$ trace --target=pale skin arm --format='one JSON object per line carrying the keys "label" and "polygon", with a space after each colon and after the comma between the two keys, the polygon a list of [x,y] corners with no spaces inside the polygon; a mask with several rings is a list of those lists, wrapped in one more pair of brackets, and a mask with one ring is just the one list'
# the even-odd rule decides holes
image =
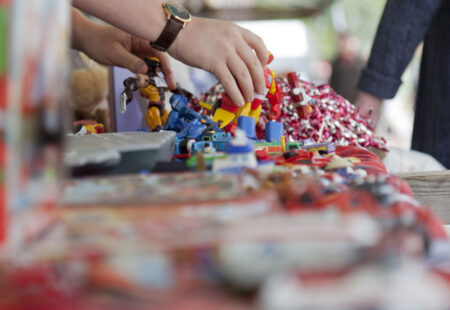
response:
{"label": "pale skin arm", "polygon": [[370,121],[373,129],[376,129],[380,116],[383,99],[364,92],[361,92],[356,101],[355,105],[362,116],[366,116],[370,115]]}
{"label": "pale skin arm", "polygon": [[174,89],[176,85],[167,54],[151,48],[148,42],[133,36],[112,26],[101,25],[94,22],[85,17],[82,13],[75,9],[72,9],[72,47],[83,52],[99,63],[105,65],[117,65],[128,69],[137,74],[142,73],[146,73],[148,69],[146,64],[143,59],[145,57],[150,57],[154,56],[159,58],[161,62],[161,67],[168,85],[170,89]]}
{"label": "pale skin arm", "polygon": [[[214,74],[223,85],[233,102],[241,107],[245,102],[252,102],[255,93],[265,94],[265,84],[263,70],[268,60],[268,52],[261,38],[253,33],[230,22],[193,17],[191,22],[182,30],[168,51],[170,55],[188,65],[203,69]],[[161,33],[166,23],[166,17],[162,8],[163,1],[157,0],[130,0],[125,2],[121,0],[73,0],[74,6],[99,18],[135,36],[148,41],[154,41]]]}

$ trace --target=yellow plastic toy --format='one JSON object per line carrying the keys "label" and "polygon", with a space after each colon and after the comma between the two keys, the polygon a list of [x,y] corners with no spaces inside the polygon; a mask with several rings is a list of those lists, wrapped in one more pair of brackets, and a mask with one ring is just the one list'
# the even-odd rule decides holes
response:
{"label": "yellow plastic toy", "polygon": [[162,129],[168,117],[169,112],[165,109],[164,102],[165,92],[167,89],[167,85],[163,79],[159,75],[161,64],[158,58],[154,57],[144,59],[148,67],[148,71],[146,75],[138,75],[133,78],[129,78],[124,81],[125,89],[121,95],[121,113],[126,112],[126,105],[132,100],[132,92],[139,88],[142,97],[148,100],[148,109],[146,115],[146,122],[152,131],[158,131]]}

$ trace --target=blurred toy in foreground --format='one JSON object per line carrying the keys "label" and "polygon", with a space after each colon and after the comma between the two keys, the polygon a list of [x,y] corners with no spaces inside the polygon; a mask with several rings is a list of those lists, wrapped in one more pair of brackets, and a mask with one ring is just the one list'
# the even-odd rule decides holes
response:
{"label": "blurred toy in foreground", "polygon": [[161,64],[158,58],[154,57],[144,59],[148,67],[148,74],[139,74],[134,77],[127,78],[123,83],[125,88],[120,97],[120,109],[121,113],[125,113],[127,105],[129,104],[133,97],[133,92],[139,89],[142,97],[148,100],[148,109],[146,115],[146,121],[149,127],[154,131],[158,131],[162,129],[166,121],[169,114],[164,105],[165,92],[168,88],[166,82],[159,75],[161,72]]}
{"label": "blurred toy in foreground", "polygon": [[291,309],[346,309],[350,310],[363,309],[408,309],[412,310],[427,309],[441,310],[447,309],[449,304],[448,291],[448,286],[442,278],[414,261],[408,260],[401,260],[395,261],[391,259],[378,264],[363,264],[339,273],[325,273],[313,275],[303,272],[284,273],[271,277],[261,289],[259,298],[260,304],[260,309],[268,310]]}
{"label": "blurred toy in foreground", "polygon": [[[0,271],[6,293],[0,300],[0,307],[10,309],[35,308],[40,296],[45,302],[41,309],[49,309],[48,302],[61,298],[70,305],[69,298],[79,301],[87,298],[87,304],[72,309],[105,309],[91,305],[93,301],[113,297],[116,302],[124,300],[117,308],[137,309],[150,308],[157,303],[159,309],[186,309],[186,300],[200,291],[210,297],[210,288],[228,294],[231,289],[245,294],[231,294],[222,302],[227,305],[236,299],[245,303],[239,309],[255,309],[251,296],[259,298],[258,309],[336,309],[361,309],[361,304],[376,309],[448,309],[448,289],[443,279],[428,269],[424,260],[429,243],[446,238],[442,224],[413,198],[407,184],[394,176],[390,176],[378,157],[361,147],[338,146],[327,165],[324,173],[306,177],[288,169],[271,173],[243,169],[239,175],[211,173],[165,174],[146,174],[71,180],[66,183],[64,194],[66,208],[60,208],[67,239],[56,246],[48,234],[32,247],[27,247],[27,254],[47,265],[30,267],[19,264]],[[235,147],[243,148],[235,156],[248,156],[249,140],[237,130]],[[350,169],[366,172],[348,185],[345,181]],[[188,309],[214,309],[213,305],[199,308],[198,303]],[[100,292],[101,298],[88,298],[94,292]],[[28,307],[6,307],[25,303]],[[180,308],[172,306],[172,302],[180,303]],[[411,267],[408,262],[420,265]],[[244,158],[236,158],[237,163]]]}
{"label": "blurred toy in foreground", "polygon": [[226,149],[227,156],[223,158],[218,158],[213,161],[212,169],[214,172],[231,173],[238,173],[245,168],[258,168],[258,163],[256,157],[254,153],[254,147],[252,142],[245,136],[245,132],[239,129],[237,129],[235,133],[235,138],[227,144]]}
{"label": "blurred toy in foreground", "polygon": [[81,135],[100,134],[105,132],[105,130],[103,124],[100,124],[96,122],[91,120],[92,121],[86,120],[88,121],[78,121],[74,122],[73,134],[77,135]]}

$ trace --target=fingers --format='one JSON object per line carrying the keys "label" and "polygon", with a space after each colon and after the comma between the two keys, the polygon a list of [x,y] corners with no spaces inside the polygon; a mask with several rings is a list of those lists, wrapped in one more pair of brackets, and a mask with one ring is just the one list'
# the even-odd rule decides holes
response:
{"label": "fingers", "polygon": [[221,84],[222,84],[226,92],[229,96],[233,103],[240,107],[241,107],[245,104],[244,99],[233,76],[228,68],[229,67],[223,66],[214,73],[217,78]]}
{"label": "fingers", "polygon": [[363,116],[369,116],[369,122],[372,128],[376,129],[380,116],[381,111],[382,99],[371,95],[370,94],[362,93],[357,100],[355,104],[359,113]]}
{"label": "fingers", "polygon": [[243,28],[243,35],[244,39],[247,43],[255,52],[263,68],[265,68],[269,57],[269,53],[266,47],[264,42],[259,36],[248,30]]}
{"label": "fingers", "polygon": [[137,37],[132,37],[132,52],[141,58],[148,57],[152,57],[152,56],[156,57],[160,60],[161,64],[161,68],[165,78],[167,84],[170,90],[176,89],[176,84],[173,72],[172,72],[169,58],[166,53],[157,50],[151,47],[148,41],[136,38]]}
{"label": "fingers", "polygon": [[261,94],[265,94],[265,83],[263,65],[262,67],[257,57],[253,50],[246,44],[238,49],[238,53],[239,55],[245,63],[250,73],[253,84],[254,89],[256,93]]}
{"label": "fingers", "polygon": [[136,74],[145,74],[148,69],[146,64],[144,60],[134,55],[127,50],[121,45],[118,45],[116,52],[113,56],[115,59],[110,60],[117,65],[126,68]]}
{"label": "fingers", "polygon": [[164,74],[165,79],[169,89],[172,90],[176,88],[176,84],[173,72],[171,68],[171,66],[169,58],[166,53],[160,52],[162,51],[153,50],[152,54],[160,60],[161,65],[161,69]]}
{"label": "fingers", "polygon": [[176,88],[176,84],[174,75],[171,69],[170,61],[166,55],[165,54],[162,60],[160,57],[161,63],[161,68],[164,74],[164,75],[166,82],[168,85],[169,90],[173,90]]}
{"label": "fingers", "polygon": [[252,77],[246,64],[236,53],[227,63],[229,69],[234,77],[235,81],[237,81],[240,90],[245,101],[246,102],[253,102],[254,90]]}
{"label": "fingers", "polygon": [[265,86],[264,71],[269,55],[265,45],[262,39],[254,33],[243,28],[240,28],[241,30],[243,41],[236,46],[236,52],[239,57],[232,57],[230,61],[227,63],[235,79],[238,83],[243,96],[247,103],[253,101],[254,93],[263,94],[265,93]]}

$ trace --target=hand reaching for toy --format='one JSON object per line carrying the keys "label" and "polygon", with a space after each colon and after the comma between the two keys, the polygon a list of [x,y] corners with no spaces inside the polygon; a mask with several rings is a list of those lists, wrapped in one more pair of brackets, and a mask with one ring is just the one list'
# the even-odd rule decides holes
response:
{"label": "hand reaching for toy", "polygon": [[377,126],[380,116],[381,109],[382,103],[382,99],[374,96],[367,93],[362,92],[359,96],[355,104],[359,112],[363,116],[370,116],[371,127],[375,130]]}
{"label": "hand reaching for toy", "polygon": [[233,23],[224,21],[199,18],[195,18],[182,30],[168,51],[170,55],[188,65],[201,68],[214,74],[224,87],[233,102],[239,106],[243,106],[245,102],[253,102],[254,92],[265,95],[265,87],[264,70],[269,54],[262,39],[255,34]]}
{"label": "hand reaching for toy", "polygon": [[[168,51],[170,55],[188,65],[204,69],[214,74],[223,85],[232,101],[237,105],[242,106],[245,102],[251,102],[255,93],[265,94],[265,83],[263,70],[268,60],[269,54],[261,38],[251,32],[231,22],[193,17],[191,21],[179,34]],[[156,40],[163,30],[167,22],[167,17],[162,8],[163,0],[138,0],[128,1],[125,6],[123,0],[73,0],[72,4],[78,8],[126,31],[126,32],[151,41]]]}
{"label": "hand reaching for toy", "polygon": [[176,85],[167,54],[152,48],[147,40],[140,39],[112,26],[102,25],[96,23],[89,20],[78,11],[74,9],[72,10],[73,26],[73,30],[72,43],[73,47],[83,52],[88,56],[97,62],[104,65],[114,65],[126,68],[137,74],[145,74],[148,69],[143,57],[158,57],[161,63],[161,67],[168,85],[169,89],[175,89]]}

